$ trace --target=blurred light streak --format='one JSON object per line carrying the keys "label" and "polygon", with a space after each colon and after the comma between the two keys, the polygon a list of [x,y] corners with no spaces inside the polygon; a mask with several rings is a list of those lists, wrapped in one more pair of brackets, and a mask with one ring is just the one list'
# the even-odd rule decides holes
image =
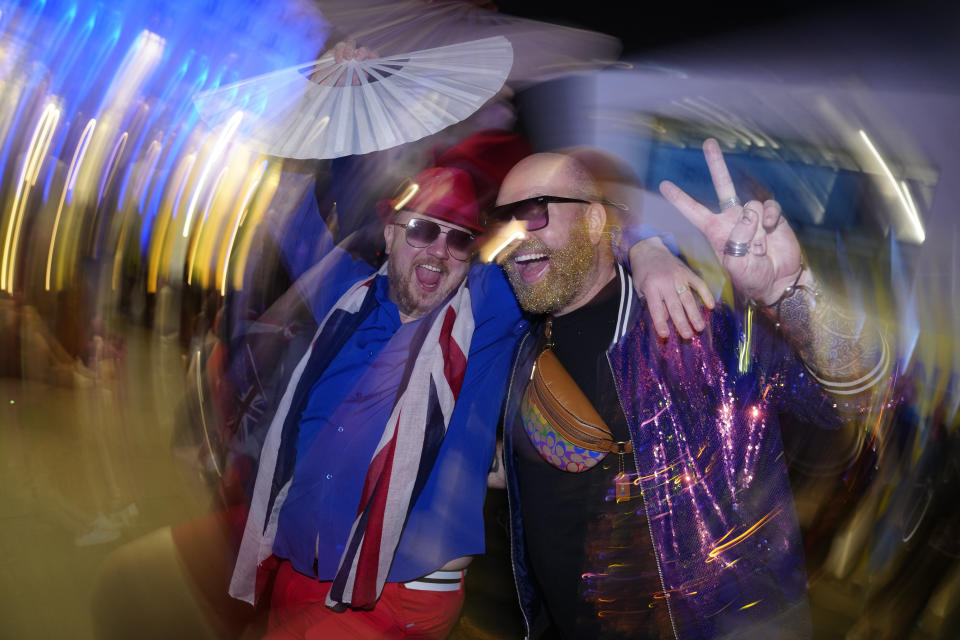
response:
{"label": "blurred light streak", "polygon": [[723,543],[723,541],[735,531],[735,527],[731,527],[726,533],[714,543],[718,545]]}
{"label": "blurred light streak", "polygon": [[[124,213],[122,225],[117,244],[117,250],[115,254],[111,282],[112,291],[118,291],[127,241],[127,236],[131,223],[134,206],[137,200],[137,193],[144,189],[148,178],[154,170],[162,145],[159,140],[152,140],[145,157],[139,164],[139,170],[134,189],[130,196],[131,203],[123,208]],[[141,216],[142,212],[139,208],[135,211],[137,216]],[[140,199],[142,205],[142,195]]]}
{"label": "blurred light streak", "polygon": [[919,322],[917,316],[917,299],[914,291],[907,284],[907,268],[894,234],[890,234],[890,285],[894,299],[894,307],[897,311],[898,319],[899,337],[898,342],[900,351],[898,355],[902,363],[910,363],[920,335]]}
{"label": "blurred light streak", "polygon": [[[96,0],[58,0],[54,2],[4,2],[0,18],[0,173],[20,159],[16,150],[25,148],[32,129],[28,124],[47,94],[62,96],[61,127],[55,128],[46,153],[35,155],[31,165],[38,173],[30,187],[43,181],[43,200],[55,198],[68,152],[74,156],[55,210],[34,207],[41,193],[21,184],[12,228],[23,228],[12,240],[7,233],[6,270],[16,265],[14,256],[25,251],[28,229],[48,229],[47,260],[37,265],[43,272],[41,290],[52,290],[67,283],[78,261],[90,258],[91,241],[108,242],[97,230],[108,233],[112,246],[137,233],[144,262],[154,257],[158,229],[169,244],[168,221],[154,224],[161,212],[179,214],[198,174],[189,172],[185,183],[177,169],[190,148],[197,149],[201,134],[190,95],[231,80],[285,67],[313,56],[320,50],[329,29],[314,6],[287,6],[265,13],[251,0],[221,0],[201,6],[191,0],[116,0],[107,4]],[[235,198],[214,197],[208,211],[224,228],[205,228],[204,237],[217,230],[216,255],[208,267],[213,274],[230,240]],[[233,239],[232,259],[242,250],[243,221]],[[121,266],[120,255],[114,255],[114,270],[136,267],[136,258]],[[171,210],[171,197],[183,183],[185,190]],[[269,107],[264,99],[257,99],[251,110],[262,111]],[[94,116],[97,123],[93,131],[82,132]],[[210,286],[219,286],[226,280],[218,273]],[[168,256],[185,257],[177,244]],[[202,188],[191,214],[208,192]],[[134,207],[142,219],[129,218]],[[182,272],[184,264],[166,264]],[[196,261],[207,248],[206,238]],[[125,247],[111,246],[122,255]],[[41,221],[49,214],[49,228]],[[40,226],[30,225],[34,215]]]}
{"label": "blurred light streak", "polygon": [[491,262],[496,259],[497,255],[501,253],[507,246],[518,240],[522,240],[526,235],[524,231],[517,231],[509,236],[492,251],[484,260],[486,262]]}
{"label": "blurred light streak", "polygon": [[68,36],[70,28],[77,14],[77,4],[73,3],[62,15],[60,20],[53,32],[46,40],[46,46],[49,51],[58,50],[64,38]]}
{"label": "blurred light streak", "polygon": [[708,619],[717,615],[721,613],[725,610],[730,607],[732,603],[728,603],[716,611],[712,613],[705,616]]}
{"label": "blurred light streak", "polygon": [[[951,346],[949,358],[951,364],[947,375],[946,394],[944,405],[945,418],[944,422],[953,430],[960,428],[960,421],[955,420],[960,409],[960,340],[956,339],[960,332],[960,314],[954,312],[949,314],[945,329],[954,338],[951,342]],[[948,309],[955,310],[960,302],[960,231],[954,228],[952,242],[950,273],[950,295],[948,303]]]}
{"label": "blurred light streak", "polygon": [[264,214],[280,183],[281,163],[272,163],[267,166],[264,178],[262,178],[260,189],[255,192],[255,196],[251,202],[241,222],[241,226],[245,231],[239,235],[232,255],[236,256],[232,270],[233,276],[233,288],[240,291],[243,287],[244,276],[247,271],[247,261],[255,235],[252,231],[256,229],[263,219]]}
{"label": "blurred light streak", "polygon": [[182,237],[187,239],[198,200],[213,167],[219,160],[228,145],[243,117],[243,111],[237,111],[228,121],[220,133],[203,169],[195,187],[184,218]]}
{"label": "blurred light streak", "polygon": [[757,531],[770,520],[777,516],[782,509],[778,508],[768,513],[757,522],[741,534],[725,543],[717,545],[708,552],[709,561],[718,557],[721,553],[738,544]]}
{"label": "blurred light streak", "polygon": [[738,370],[740,374],[745,374],[749,371],[752,360],[753,331],[754,313],[753,305],[748,305],[746,312],[745,327],[738,349]]}
{"label": "blurred light streak", "polygon": [[[489,238],[484,240],[483,246],[480,252],[480,259],[484,262],[488,263],[494,261],[499,254],[511,244],[526,237],[526,223],[516,220],[512,220],[498,230]],[[489,249],[493,245],[493,250]]]}
{"label": "blurred light streak", "polygon": [[248,183],[247,188],[234,217],[234,224],[229,238],[227,247],[221,264],[220,291],[221,295],[225,297],[228,278],[228,274],[231,254],[232,254],[238,231],[246,216],[246,212],[251,200],[259,187],[269,161],[263,160],[254,172]]}
{"label": "blurred light streak", "polygon": [[177,170],[167,183],[167,193],[173,187],[176,191],[172,197],[161,201],[156,219],[151,229],[152,235],[150,248],[148,256],[147,293],[156,293],[158,282],[160,266],[166,242],[167,229],[171,221],[176,218],[176,210],[179,205],[186,183],[196,159],[196,155],[192,153],[183,158]]}
{"label": "blurred light streak", "polygon": [[117,175],[121,170],[121,163],[129,136],[127,131],[124,131],[113,148],[103,171],[97,197],[95,202],[96,206],[93,222],[90,228],[90,239],[89,244],[93,258],[99,258],[101,254],[101,241],[104,234],[104,229],[109,229],[112,210],[112,197],[109,202],[104,203],[104,197],[111,192]]}
{"label": "blurred light streak", "polygon": [[[753,145],[764,146],[764,141],[752,133],[744,120],[736,115],[704,97],[697,98],[685,98],[679,103],[681,107],[685,107],[701,118],[716,125],[719,130],[737,137],[740,143],[747,147]],[[731,144],[731,148],[735,148],[735,145]]]}
{"label": "blurred light streak", "polygon": [[130,222],[130,216],[126,214],[123,218],[120,232],[117,240],[116,249],[114,255],[113,266],[111,274],[111,291],[117,291],[119,284],[125,251],[126,238]]}
{"label": "blurred light streak", "polygon": [[910,236],[902,239],[921,244],[925,241],[925,233],[917,211],[913,206],[912,198],[906,189],[906,184],[898,183],[886,162],[863,129],[859,129],[858,132],[872,154],[879,163],[883,171],[900,200],[906,214],[905,219],[912,232]]}
{"label": "blurred light streak", "polygon": [[[131,134],[128,143],[131,148],[119,191],[117,202],[119,207],[123,207],[127,201],[127,195],[133,181],[133,190],[140,181],[134,181],[134,176],[139,175],[142,168],[143,148],[144,142],[151,137],[146,125],[150,117],[150,106],[141,100],[140,105],[135,114],[128,121],[126,129]],[[147,149],[149,153],[149,144]]]}
{"label": "blurred light streak", "polygon": [[[79,28],[74,30],[65,41],[57,56],[57,65],[53,68],[54,78],[52,85],[54,91],[61,91],[73,76],[74,66],[77,62],[82,52],[86,50],[88,40],[92,34],[95,23],[94,14],[91,15]],[[71,11],[76,12],[77,4],[71,6]]]}
{"label": "blurred light streak", "polygon": [[121,111],[130,104],[160,60],[167,42],[160,36],[145,29],[139,35],[127,53],[109,88],[103,97],[98,111]]}
{"label": "blurred light streak", "polygon": [[187,284],[192,286],[196,255],[202,242],[203,230],[207,220],[211,206],[224,177],[227,173],[229,169],[229,165],[222,168],[212,186],[205,202],[203,213],[201,217],[193,238],[192,246],[187,265]]}
{"label": "blurred light streak", "polygon": [[52,260],[62,212],[68,193],[72,193],[80,165],[81,165],[96,125],[96,119],[91,119],[84,128],[68,169],[54,221],[48,253],[45,275],[45,290],[49,291],[51,286],[51,272]]}
{"label": "blurred light streak", "polygon": [[403,194],[393,206],[394,211],[400,211],[410,200],[418,192],[420,187],[418,183],[411,182]]}
{"label": "blurred light streak", "polygon": [[28,147],[18,182],[5,238],[0,275],[0,288],[13,294],[17,251],[22,220],[30,189],[34,185],[42,163],[46,154],[61,112],[52,99],[45,107],[39,119]]}
{"label": "blurred light streak", "polygon": [[[88,96],[96,85],[97,80],[105,68],[109,69],[108,61],[115,48],[119,43],[122,26],[121,16],[115,11],[111,11],[99,3],[93,6],[93,13],[90,18],[93,23],[90,38],[92,56],[77,61],[78,66],[77,73],[78,82],[72,84],[74,96],[84,98]],[[94,48],[98,43],[99,49]]]}
{"label": "blurred light streak", "polygon": [[178,186],[176,192],[176,194],[171,212],[171,218],[176,220],[185,189],[197,157],[196,153],[189,153],[184,159],[182,174],[181,179],[177,182]]}
{"label": "blurred light streak", "polygon": [[210,460],[218,477],[222,477],[222,472],[217,462],[215,452],[216,450],[210,440],[209,431],[205,417],[205,405],[203,377],[203,367],[201,350],[198,348],[195,354],[194,370],[195,372],[195,383],[199,401],[199,413],[203,430],[206,446],[206,450]]}
{"label": "blurred light streak", "polygon": [[919,225],[919,213],[911,193],[907,181],[901,180],[899,184],[909,209],[917,220]]}
{"label": "blurred light streak", "polygon": [[114,145],[112,149],[101,178],[97,195],[97,204],[101,203],[106,190],[116,172],[119,157],[121,157],[128,138],[128,132],[124,131]]}
{"label": "blurred light streak", "polygon": [[[156,139],[151,142],[146,154],[145,165],[141,171],[138,181],[131,199],[137,202],[137,213],[142,216],[147,192],[146,186],[149,180],[150,176],[154,175],[162,147],[161,141]],[[136,193],[141,193],[138,200]]]}

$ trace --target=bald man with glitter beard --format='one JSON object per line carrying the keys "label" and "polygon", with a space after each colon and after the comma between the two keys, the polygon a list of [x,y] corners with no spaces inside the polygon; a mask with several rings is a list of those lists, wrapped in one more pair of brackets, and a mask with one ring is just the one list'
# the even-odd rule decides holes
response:
{"label": "bald man with glitter beard", "polygon": [[[832,428],[856,418],[859,409],[890,379],[889,349],[881,332],[838,304],[803,264],[798,242],[775,201],[739,203],[717,143],[708,139],[703,148],[722,210],[716,214],[667,181],[660,192],[708,239],[745,308],[737,311],[721,304],[705,316],[706,330],[692,338],[658,337],[645,301],[634,294],[630,274],[617,263],[604,238],[614,212],[593,164],[597,152],[546,153],[529,156],[514,167],[503,182],[491,217],[496,223],[525,222],[527,236],[508,247],[500,262],[524,310],[541,316],[518,347],[504,414],[504,466],[511,507],[511,539],[515,577],[528,633],[534,638],[807,638],[811,636],[803,555],[784,459],[778,416],[788,413],[811,425]],[[568,393],[562,401],[541,390],[563,388],[553,355],[582,393],[580,401]],[[755,312],[757,320],[742,348],[741,337]],[[681,285],[680,298],[693,295]]]}

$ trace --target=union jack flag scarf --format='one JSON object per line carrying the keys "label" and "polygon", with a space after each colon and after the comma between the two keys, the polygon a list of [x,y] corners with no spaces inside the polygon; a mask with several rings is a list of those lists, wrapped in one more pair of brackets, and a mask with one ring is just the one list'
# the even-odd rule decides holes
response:
{"label": "union jack flag scarf", "polygon": [[[408,515],[429,475],[445,435],[463,382],[474,325],[469,289],[466,279],[449,299],[425,317],[411,343],[410,354],[390,416],[370,462],[355,519],[326,603],[332,607],[371,608],[377,601],[385,583]],[[372,301],[374,277],[358,282],[345,293],[322,321],[308,350],[293,373],[265,439],[251,505],[230,590],[233,596],[252,602],[257,566],[271,554],[278,516],[289,485],[289,478],[275,497],[270,497],[285,456],[280,453],[283,427],[294,415],[298,387],[310,388],[315,378],[306,381],[304,374],[318,344],[339,350],[343,342],[330,334],[344,335],[344,328],[359,325]]]}

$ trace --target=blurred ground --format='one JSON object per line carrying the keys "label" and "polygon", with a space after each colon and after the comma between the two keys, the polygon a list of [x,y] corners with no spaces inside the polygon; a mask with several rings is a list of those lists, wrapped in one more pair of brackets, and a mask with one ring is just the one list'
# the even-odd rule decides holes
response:
{"label": "blurred ground", "polygon": [[[202,638],[214,636],[200,612],[202,605],[170,550],[169,530],[163,527],[206,515],[210,502],[209,490],[191,467],[173,456],[170,445],[176,410],[183,390],[185,368],[178,342],[155,336],[142,327],[119,325],[128,350],[112,377],[69,387],[0,377],[0,449],[4,458],[0,470],[0,544],[5,560],[0,571],[0,638],[97,638],[91,606],[99,570],[110,552],[120,548],[140,566],[142,581],[132,586],[156,597],[155,606],[140,610],[143,595],[110,591],[113,602],[100,600],[100,611],[126,625],[142,625],[138,637]],[[522,628],[510,573],[505,524],[505,492],[492,491],[486,504],[488,555],[475,561],[467,574],[468,595],[463,615],[452,637],[457,640],[522,637]],[[854,571],[848,580],[812,575],[811,590],[816,637],[828,640],[844,638],[864,609],[868,574]],[[78,547],[76,538],[89,535],[95,516],[135,503],[137,512],[119,530],[118,538]],[[928,615],[904,637],[919,639],[954,637],[943,621]],[[896,619],[897,610],[885,612]],[[138,546],[123,546],[135,540]]]}
{"label": "blurred ground", "polygon": [[[83,387],[56,386],[35,381],[0,378],[0,451],[3,459],[0,468],[0,548],[5,559],[0,574],[0,638],[93,638],[90,595],[96,572],[109,552],[123,543],[168,524],[204,513],[210,504],[206,488],[171,456],[170,438],[175,408],[182,394],[184,369],[178,344],[159,339],[140,326],[123,328],[128,353],[113,378],[82,382]],[[93,533],[96,516],[125,508],[136,504],[137,516],[130,516],[113,541],[77,547],[76,538]]]}

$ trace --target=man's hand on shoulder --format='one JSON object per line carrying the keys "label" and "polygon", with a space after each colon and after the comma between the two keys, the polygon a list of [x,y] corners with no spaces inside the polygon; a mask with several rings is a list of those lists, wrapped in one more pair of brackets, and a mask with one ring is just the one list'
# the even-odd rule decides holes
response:
{"label": "man's hand on shoulder", "polygon": [[680,260],[670,252],[659,237],[654,236],[638,242],[629,249],[629,255],[634,284],[638,294],[644,296],[657,334],[662,338],[669,337],[669,321],[673,322],[678,334],[685,339],[693,337],[694,331],[701,332],[705,327],[704,314],[694,294],[694,290],[706,306],[711,309],[716,305],[714,298],[705,282]]}

